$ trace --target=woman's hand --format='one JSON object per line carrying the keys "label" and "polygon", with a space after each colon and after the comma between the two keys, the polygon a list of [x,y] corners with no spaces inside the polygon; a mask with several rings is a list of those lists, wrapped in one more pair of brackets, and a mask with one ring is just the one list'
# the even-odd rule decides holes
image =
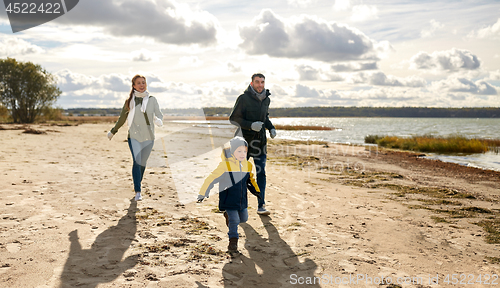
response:
{"label": "woman's hand", "polygon": [[154,124],[159,127],[162,127],[163,125],[163,123],[161,119],[155,116],[154,115],[155,120],[154,118]]}

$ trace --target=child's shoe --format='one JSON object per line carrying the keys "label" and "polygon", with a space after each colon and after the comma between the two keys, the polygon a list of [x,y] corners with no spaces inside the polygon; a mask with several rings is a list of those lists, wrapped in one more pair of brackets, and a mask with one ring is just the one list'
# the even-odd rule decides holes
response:
{"label": "child's shoe", "polygon": [[231,238],[229,239],[228,252],[237,252],[238,246],[237,248],[238,238]]}

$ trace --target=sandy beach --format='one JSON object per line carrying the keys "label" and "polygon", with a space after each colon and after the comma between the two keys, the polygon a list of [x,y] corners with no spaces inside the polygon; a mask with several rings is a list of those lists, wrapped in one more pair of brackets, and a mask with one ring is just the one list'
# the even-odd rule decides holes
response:
{"label": "sandy beach", "polygon": [[105,137],[113,123],[85,124],[74,126],[30,125],[32,129],[43,132],[39,134],[24,133],[19,125],[1,125],[0,182],[0,287],[415,287],[496,287],[500,283],[500,239],[500,173],[425,159],[418,154],[353,146],[273,140],[269,147],[266,199],[271,216],[258,216],[256,212],[257,199],[249,196],[249,221],[240,227],[239,255],[231,257],[226,251],[228,242],[224,217],[217,210],[218,197],[214,195],[202,203],[193,202],[205,175],[220,159],[218,149],[232,134],[233,130],[213,128],[206,135],[206,129],[187,124],[166,122],[165,128],[160,130],[143,184],[143,201],[135,202],[131,174],[132,159],[126,142],[127,132],[123,127],[111,142]]}

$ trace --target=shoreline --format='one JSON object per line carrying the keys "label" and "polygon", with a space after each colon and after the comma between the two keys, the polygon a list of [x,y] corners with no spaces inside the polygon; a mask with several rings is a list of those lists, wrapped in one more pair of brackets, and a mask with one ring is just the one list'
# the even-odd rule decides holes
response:
{"label": "shoreline", "polygon": [[[496,169],[491,167],[482,166],[465,161],[465,164],[457,163],[458,161],[447,160],[447,156],[461,156],[461,153],[447,153],[443,154],[435,153],[421,152],[402,150],[376,146],[376,149],[400,152],[418,154],[423,158],[430,160],[436,160],[444,163],[448,163],[470,168],[474,168],[489,171],[500,172],[500,168]],[[55,126],[59,127],[72,126],[77,126],[83,124],[94,124],[113,123],[112,121],[108,122],[97,121],[96,123],[93,117],[84,116],[76,118],[88,118],[88,122],[59,123],[59,122],[28,124],[0,124],[0,130],[30,130],[30,125],[31,126]],[[333,145],[346,145],[348,146],[352,145],[364,147],[373,145],[368,143],[348,143],[334,142],[319,140],[307,140],[282,138],[278,141],[289,141],[292,143],[303,143],[303,144],[319,142],[329,143]],[[176,118],[170,119],[170,121],[182,120],[197,121],[206,120],[202,117],[190,117],[186,118],[182,117],[178,119]],[[36,134],[37,130],[36,129],[25,132]],[[481,153],[471,154],[472,155],[481,155]],[[219,119],[210,119],[214,121]]]}

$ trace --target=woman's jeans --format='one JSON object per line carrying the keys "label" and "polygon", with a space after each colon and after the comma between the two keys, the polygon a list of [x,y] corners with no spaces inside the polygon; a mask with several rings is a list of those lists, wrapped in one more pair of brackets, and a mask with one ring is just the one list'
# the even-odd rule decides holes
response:
{"label": "woman's jeans", "polygon": [[134,185],[134,192],[141,192],[141,184],[145,170],[147,161],[153,147],[154,141],[150,140],[148,141],[140,142],[134,139],[128,138],[128,142],[131,153],[132,153],[133,161],[132,173]]}
{"label": "woman's jeans", "polygon": [[228,216],[229,222],[228,227],[229,225],[229,230],[228,234],[229,238],[239,238],[238,233],[238,227],[239,223],[245,223],[248,219],[248,211],[246,207],[245,209],[241,210],[226,210],[226,212]]}

